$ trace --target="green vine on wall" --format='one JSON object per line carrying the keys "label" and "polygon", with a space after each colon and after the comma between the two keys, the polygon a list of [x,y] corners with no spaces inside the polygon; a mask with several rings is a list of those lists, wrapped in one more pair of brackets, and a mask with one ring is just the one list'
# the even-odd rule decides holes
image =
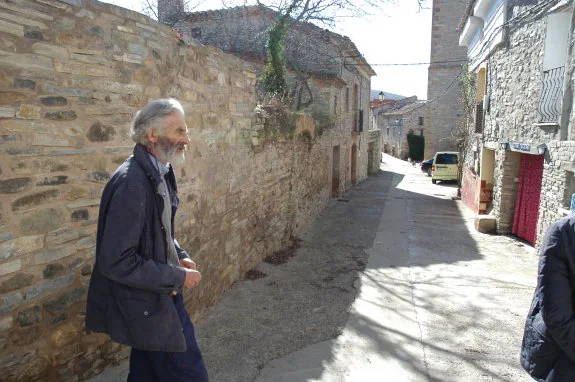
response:
{"label": "green vine on wall", "polygon": [[276,98],[282,99],[286,97],[288,92],[286,76],[285,41],[288,33],[291,19],[291,13],[295,10],[296,2],[293,2],[283,15],[281,15],[277,22],[268,32],[268,39],[266,44],[267,52],[266,66],[261,81],[264,92]]}

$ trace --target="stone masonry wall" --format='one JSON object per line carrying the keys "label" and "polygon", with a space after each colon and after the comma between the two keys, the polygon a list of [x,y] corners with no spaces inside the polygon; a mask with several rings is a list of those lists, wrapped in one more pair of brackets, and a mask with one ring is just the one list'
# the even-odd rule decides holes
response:
{"label": "stone masonry wall", "polygon": [[[74,381],[88,377],[127,355],[126,349],[109,341],[105,335],[85,334],[83,327],[86,289],[94,260],[96,224],[101,191],[111,173],[131,154],[133,144],[128,137],[129,124],[134,112],[153,98],[173,96],[183,103],[191,139],[186,164],[177,170],[181,203],[176,222],[177,237],[199,265],[203,275],[202,285],[186,296],[186,303],[195,319],[218,300],[227,287],[266,256],[282,248],[301,225],[323,208],[331,192],[332,146],[340,145],[340,173],[347,169],[352,140],[348,131],[329,128],[321,136],[313,134],[315,122],[304,115],[298,118],[296,139],[263,138],[264,126],[254,117],[256,75],[252,65],[212,48],[181,43],[169,29],[141,15],[112,5],[84,0],[24,0],[1,9],[0,34],[0,374],[5,381]],[[363,159],[358,162],[358,179],[368,176]],[[367,163],[367,144],[360,143],[360,155]],[[301,131],[313,131],[308,140]],[[342,180],[339,191],[344,192],[347,186]]]}
{"label": "stone masonry wall", "polygon": [[[498,49],[488,60],[487,89],[490,101],[489,108],[485,113],[484,144],[496,149],[495,171],[493,200],[494,204],[493,214],[498,218],[498,232],[507,233],[511,231],[515,206],[517,184],[511,181],[519,175],[519,154],[507,152],[504,156],[498,148],[500,141],[513,141],[535,145],[545,142],[550,147],[544,165],[536,245],[540,245],[546,230],[552,222],[564,215],[564,196],[567,172],[565,163],[572,162],[575,158],[575,144],[569,141],[561,142],[559,129],[554,127],[542,127],[536,124],[539,120],[538,104],[542,86],[542,68],[547,19],[544,15],[535,20],[508,28],[506,44]],[[511,6],[508,11],[510,18],[526,10],[529,6]]]}
{"label": "stone masonry wall", "polygon": [[425,158],[430,158],[438,151],[453,150],[454,146],[450,139],[451,133],[456,127],[461,117],[462,109],[460,98],[460,86],[457,78],[460,74],[462,63],[452,62],[445,62],[466,57],[466,49],[458,44],[459,37],[456,28],[463,14],[467,2],[451,0],[434,0],[432,12],[431,63],[428,72],[428,84],[427,99],[434,102],[428,103],[425,121]]}

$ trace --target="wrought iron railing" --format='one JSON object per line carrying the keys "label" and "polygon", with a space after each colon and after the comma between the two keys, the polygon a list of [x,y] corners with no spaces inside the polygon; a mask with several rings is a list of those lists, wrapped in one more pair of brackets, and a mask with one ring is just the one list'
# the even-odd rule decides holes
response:
{"label": "wrought iron railing", "polygon": [[540,123],[558,123],[561,112],[561,105],[563,89],[563,84],[565,71],[565,67],[554,68],[543,72],[541,96],[539,102]]}

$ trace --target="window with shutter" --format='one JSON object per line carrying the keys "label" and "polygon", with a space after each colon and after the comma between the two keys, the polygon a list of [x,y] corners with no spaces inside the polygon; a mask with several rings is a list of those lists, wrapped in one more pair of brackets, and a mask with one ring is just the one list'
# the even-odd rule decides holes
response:
{"label": "window with shutter", "polygon": [[480,104],[476,104],[475,121],[475,133],[483,133],[484,119],[484,114],[483,103],[478,103]]}

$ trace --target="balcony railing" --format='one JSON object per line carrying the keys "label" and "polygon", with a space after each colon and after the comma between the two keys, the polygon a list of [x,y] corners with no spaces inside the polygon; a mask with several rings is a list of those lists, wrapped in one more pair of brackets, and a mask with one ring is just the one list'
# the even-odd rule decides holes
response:
{"label": "balcony railing", "polygon": [[561,112],[561,104],[563,89],[563,84],[565,71],[565,67],[554,68],[543,72],[542,85],[542,90],[539,105],[540,123],[558,123]]}

